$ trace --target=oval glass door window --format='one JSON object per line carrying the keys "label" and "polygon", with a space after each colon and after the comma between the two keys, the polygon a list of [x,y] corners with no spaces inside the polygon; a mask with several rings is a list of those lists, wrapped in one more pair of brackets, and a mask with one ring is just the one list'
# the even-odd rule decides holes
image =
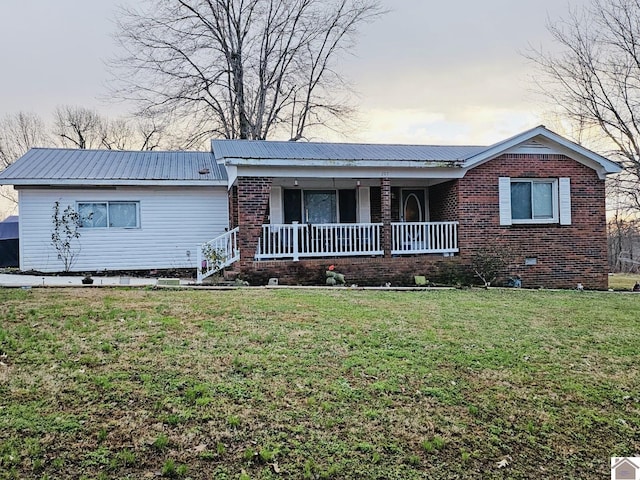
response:
{"label": "oval glass door window", "polygon": [[422,212],[422,208],[419,199],[415,193],[412,193],[406,196],[404,206],[404,218],[405,222],[421,222],[423,218]]}

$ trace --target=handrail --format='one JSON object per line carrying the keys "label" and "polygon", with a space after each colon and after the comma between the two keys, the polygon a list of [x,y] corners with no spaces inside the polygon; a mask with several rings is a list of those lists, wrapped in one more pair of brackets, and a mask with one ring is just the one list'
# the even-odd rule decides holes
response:
{"label": "handrail", "polygon": [[213,239],[198,246],[197,251],[197,283],[200,284],[206,278],[239,260],[240,258],[240,253],[238,245],[238,240],[239,226]]}

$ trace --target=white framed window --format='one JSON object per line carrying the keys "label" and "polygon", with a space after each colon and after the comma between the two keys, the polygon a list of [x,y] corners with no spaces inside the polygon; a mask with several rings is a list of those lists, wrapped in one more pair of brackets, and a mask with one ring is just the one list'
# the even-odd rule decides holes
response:
{"label": "white framed window", "polygon": [[[296,222],[310,224],[356,223],[358,218],[358,191],[354,189],[292,189],[272,186],[270,197],[270,220],[272,224],[289,223]],[[364,216],[360,211],[360,218],[370,219],[370,217]],[[368,188],[366,194],[368,198]],[[369,208],[367,204],[367,214]]]}
{"label": "white framed window", "polygon": [[362,186],[356,189],[324,190],[325,194],[324,200],[328,203],[330,212],[325,212],[325,218],[321,218],[323,214],[315,208],[318,200],[323,200],[322,196],[317,195],[318,190],[310,190],[286,188],[273,185],[271,189],[269,203],[271,223],[279,224],[296,222],[301,223],[314,223],[320,217],[321,222],[326,220],[330,223],[337,221],[341,223],[371,223],[371,211],[369,195],[369,187]]}
{"label": "white framed window", "polygon": [[140,207],[138,201],[97,201],[95,202],[77,202],[77,210],[80,217],[80,224],[81,228],[140,228]]}
{"label": "white framed window", "polygon": [[552,224],[571,225],[571,217],[570,178],[521,178],[499,177],[500,225],[525,224],[542,224],[547,223]]}
{"label": "white framed window", "polygon": [[511,199],[511,215],[513,223],[557,223],[558,215],[558,195],[557,180],[537,179],[511,179],[510,187]]}

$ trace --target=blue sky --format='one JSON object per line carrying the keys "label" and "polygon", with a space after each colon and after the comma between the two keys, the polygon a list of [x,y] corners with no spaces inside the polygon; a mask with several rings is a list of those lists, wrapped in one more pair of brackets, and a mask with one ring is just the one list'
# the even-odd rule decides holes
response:
{"label": "blue sky", "polygon": [[[422,0],[382,0],[390,12],[374,23],[363,28],[354,54],[343,59],[340,67],[358,94],[359,117],[355,128],[339,137],[325,136],[315,139],[355,141],[418,143],[489,144],[545,122],[544,108],[530,91],[533,68],[521,55],[530,45],[552,47],[545,21],[566,15],[568,8],[586,5],[588,0],[559,1],[555,0],[462,0],[445,2]],[[0,78],[0,116],[21,110],[36,112],[47,118],[58,104],[86,105],[113,116],[127,110],[125,105],[104,103],[103,97],[108,76],[104,61],[113,54],[115,44],[111,36],[114,32],[113,16],[115,6],[128,0],[1,0],[0,5],[0,62],[4,73]]]}

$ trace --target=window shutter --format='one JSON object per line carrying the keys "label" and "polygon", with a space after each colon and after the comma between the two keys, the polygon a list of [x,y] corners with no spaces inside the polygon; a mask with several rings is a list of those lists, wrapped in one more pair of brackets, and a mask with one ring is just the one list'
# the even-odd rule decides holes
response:
{"label": "window shutter", "polygon": [[282,197],[282,187],[278,186],[272,186],[270,193],[270,224],[280,224],[284,223],[283,220]]}
{"label": "window shutter", "polygon": [[360,187],[358,190],[358,219],[359,223],[371,223],[370,200],[370,191],[369,187]]}
{"label": "window shutter", "polygon": [[561,225],[571,225],[571,206],[570,183],[570,178],[559,178],[559,217]]}
{"label": "window shutter", "polygon": [[511,184],[510,177],[499,177],[499,203],[500,221],[500,225],[512,225],[511,202]]}

